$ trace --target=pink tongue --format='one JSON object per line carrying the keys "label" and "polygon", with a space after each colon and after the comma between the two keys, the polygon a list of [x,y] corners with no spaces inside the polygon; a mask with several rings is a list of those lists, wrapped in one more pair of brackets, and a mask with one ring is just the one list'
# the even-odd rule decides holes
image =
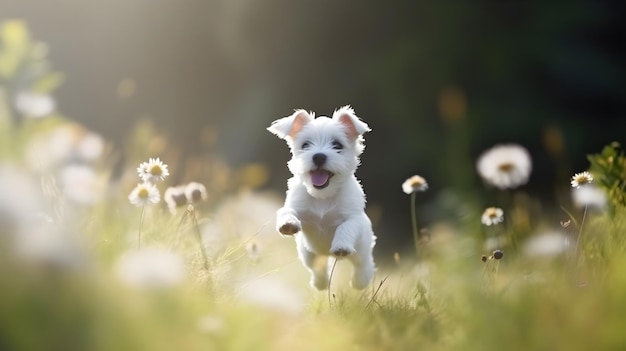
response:
{"label": "pink tongue", "polygon": [[311,172],[311,176],[312,182],[314,186],[322,186],[326,184],[330,176],[330,172],[323,170],[317,170]]}

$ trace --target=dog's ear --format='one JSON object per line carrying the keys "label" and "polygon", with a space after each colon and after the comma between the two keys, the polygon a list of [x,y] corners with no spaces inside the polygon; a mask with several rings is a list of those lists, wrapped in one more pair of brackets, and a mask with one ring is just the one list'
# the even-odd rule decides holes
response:
{"label": "dog's ear", "polygon": [[306,111],[301,109],[298,109],[290,116],[279,119],[274,121],[267,130],[276,135],[281,139],[285,139],[289,137],[294,138],[302,129],[306,124],[313,120],[313,116]]}
{"label": "dog's ear", "polygon": [[346,105],[336,110],[333,114],[333,120],[339,121],[346,128],[348,136],[352,138],[356,138],[361,135],[371,130],[367,124],[359,119],[355,114],[353,109],[348,105]]}

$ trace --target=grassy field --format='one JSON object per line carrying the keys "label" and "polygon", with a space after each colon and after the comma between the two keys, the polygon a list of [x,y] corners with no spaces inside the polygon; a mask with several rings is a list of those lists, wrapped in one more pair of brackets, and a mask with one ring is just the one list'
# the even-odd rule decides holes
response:
{"label": "grassy field", "polygon": [[[217,159],[202,160],[210,176],[169,192],[167,176],[176,172],[194,174],[194,168],[179,164],[147,123],[139,125],[125,150],[115,150],[97,135],[55,113],[45,95],[59,84],[59,75],[45,70],[33,84],[35,95],[23,96],[22,104],[11,104],[13,93],[8,86],[0,86],[0,271],[0,350],[563,350],[621,350],[626,348],[626,211],[625,207],[626,159],[617,143],[589,157],[590,184],[573,184],[574,205],[562,205],[563,222],[553,224],[538,201],[518,190],[504,190],[506,200],[498,212],[460,203],[465,210],[461,220],[437,222],[426,228],[428,235],[416,235],[416,250],[378,256],[379,268],[374,283],[362,292],[349,288],[350,264],[339,260],[334,267],[329,290],[319,292],[308,286],[308,273],[297,260],[294,240],[282,237],[273,229],[275,210],[281,205],[282,195],[254,191],[254,185],[265,175],[258,165],[231,171]],[[10,82],[18,64],[37,65],[37,49],[18,22],[3,25],[4,46],[0,54],[0,76]],[[119,175],[113,176],[113,163],[123,151],[127,161]],[[168,165],[154,161],[140,164],[159,154]]]}
{"label": "grassy field", "polygon": [[[308,286],[308,274],[297,260],[293,241],[274,232],[272,219],[281,197],[242,190],[211,206],[204,203],[179,208],[173,215],[160,203],[137,208],[129,203],[123,186],[105,186],[106,199],[92,206],[76,205],[51,179],[26,173],[13,162],[2,165],[3,187],[10,198],[3,199],[3,234],[0,300],[0,345],[3,350],[81,349],[128,350],[214,349],[219,350],[332,350],[429,349],[452,350],[620,349],[626,342],[623,327],[626,304],[625,212],[623,206],[611,206],[601,210],[572,209],[570,223],[554,224],[548,234],[560,238],[531,246],[515,240],[515,222],[506,215],[524,210],[518,207],[507,212],[498,232],[503,256],[499,259],[482,245],[486,227],[438,224],[429,229],[430,241],[417,245],[423,258],[418,261],[413,251],[382,261],[373,285],[364,291],[355,291],[348,286],[350,264],[340,261],[335,266],[329,291],[318,292]],[[46,190],[34,204],[26,196],[42,187]],[[51,212],[32,212],[33,208],[47,209]],[[479,224],[480,212],[471,219]]]}
{"label": "grassy field", "polygon": [[[428,260],[417,264],[412,258],[400,259],[396,267],[381,267],[372,288],[362,292],[351,290],[346,283],[350,266],[338,261],[329,292],[316,292],[307,285],[307,274],[296,260],[292,241],[262,230],[264,223],[244,223],[263,231],[234,234],[236,228],[213,223],[215,234],[232,238],[215,238],[208,249],[208,264],[206,268],[191,225],[182,227],[159,211],[149,211],[144,222],[142,248],[138,251],[135,241],[138,210],[114,214],[114,209],[104,208],[101,215],[90,213],[75,230],[85,237],[39,238],[58,248],[29,248],[35,252],[9,252],[10,244],[3,245],[0,311],[2,350],[79,349],[128,350],[214,349],[235,350],[349,349],[360,350],[400,349],[482,350],[513,349],[620,349],[626,341],[623,332],[626,280],[623,273],[625,244],[623,236],[626,225],[622,209],[612,217],[605,214],[589,215],[579,258],[563,253],[550,258],[529,258],[507,253],[501,260],[482,263],[476,252],[477,243],[458,232],[441,232],[441,242],[429,243]],[[250,194],[233,201],[245,211],[265,210],[247,207],[255,200],[259,206],[276,207],[272,200],[264,203]],[[174,250],[172,243],[174,238],[180,242]],[[228,222],[227,217],[213,220]]]}

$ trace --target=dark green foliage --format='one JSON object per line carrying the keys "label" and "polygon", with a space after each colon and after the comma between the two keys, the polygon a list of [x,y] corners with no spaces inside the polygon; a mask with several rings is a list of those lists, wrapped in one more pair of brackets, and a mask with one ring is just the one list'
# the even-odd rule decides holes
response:
{"label": "dark green foliage", "polygon": [[590,172],[593,174],[598,185],[606,191],[608,195],[611,212],[614,213],[616,208],[626,206],[626,158],[622,149],[618,142],[613,142],[603,148],[600,153],[588,155],[588,159],[590,163]]}

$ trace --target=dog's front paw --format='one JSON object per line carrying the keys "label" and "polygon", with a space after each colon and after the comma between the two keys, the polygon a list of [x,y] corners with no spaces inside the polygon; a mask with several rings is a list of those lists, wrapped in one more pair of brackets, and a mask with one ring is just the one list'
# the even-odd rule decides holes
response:
{"label": "dog's front paw", "polygon": [[297,221],[288,221],[278,226],[278,230],[281,234],[286,235],[293,235],[301,231],[301,227],[300,222],[296,220]]}
{"label": "dog's front paw", "polygon": [[355,249],[354,248],[346,247],[339,247],[335,248],[331,248],[331,254],[337,257],[344,257],[354,253],[355,251]]}

